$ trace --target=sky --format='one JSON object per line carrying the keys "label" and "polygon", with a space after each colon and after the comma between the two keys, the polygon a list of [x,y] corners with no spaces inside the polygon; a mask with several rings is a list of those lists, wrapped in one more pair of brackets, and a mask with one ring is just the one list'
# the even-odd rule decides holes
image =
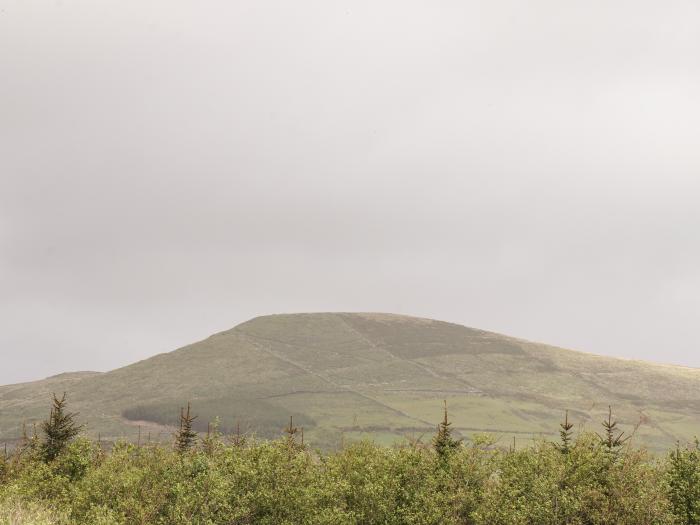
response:
{"label": "sky", "polygon": [[0,384],[32,380],[72,370],[109,370],[201,339],[261,314],[322,311],[378,311],[435,318],[592,353],[700,367],[700,3],[695,1],[547,0],[364,1],[180,0],[0,0]]}

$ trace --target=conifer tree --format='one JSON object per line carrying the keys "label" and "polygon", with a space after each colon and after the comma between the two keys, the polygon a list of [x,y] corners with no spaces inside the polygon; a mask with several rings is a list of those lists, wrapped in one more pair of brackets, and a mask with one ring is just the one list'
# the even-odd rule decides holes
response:
{"label": "conifer tree", "polygon": [[447,458],[459,445],[461,440],[452,439],[452,434],[451,423],[448,419],[448,414],[446,400],[444,402],[444,414],[443,421],[438,425],[437,432],[433,440],[433,446],[439,457],[443,459]]}
{"label": "conifer tree", "polygon": [[183,407],[181,407],[180,416],[180,428],[176,434],[175,443],[175,450],[179,453],[184,453],[190,450],[195,445],[197,437],[197,433],[193,430],[192,425],[197,416],[191,415],[191,409],[190,404],[188,401],[186,413]]}
{"label": "conifer tree", "polygon": [[221,432],[219,431],[220,423],[220,418],[217,416],[213,421],[208,424],[206,437],[202,441],[202,448],[207,455],[213,455],[214,453],[221,444]]}
{"label": "conifer tree", "polygon": [[568,454],[570,450],[573,431],[572,433],[573,424],[569,422],[568,417],[568,409],[565,413],[565,417],[564,422],[560,423],[560,442],[556,447],[564,454]]}
{"label": "conifer tree", "polygon": [[296,435],[299,429],[293,425],[293,416],[290,416],[289,424],[284,430],[286,437],[287,443],[290,449],[295,449],[299,446],[296,441]]}
{"label": "conifer tree", "polygon": [[79,433],[82,429],[81,425],[76,424],[75,419],[78,414],[66,412],[66,393],[59,399],[54,392],[49,419],[41,423],[41,429],[43,434],[43,438],[39,445],[42,458],[47,462],[54,460]]}
{"label": "conifer tree", "polygon": [[609,410],[608,418],[601,423],[604,429],[604,435],[599,437],[609,453],[616,454],[622,446],[629,438],[630,436],[623,438],[624,432],[618,432],[617,425],[617,421],[612,420],[612,410],[610,405]]}
{"label": "conifer tree", "polygon": [[237,422],[236,427],[236,433],[230,437],[231,444],[236,447],[243,447],[246,443],[246,439],[245,435],[241,434],[240,427],[240,422]]}

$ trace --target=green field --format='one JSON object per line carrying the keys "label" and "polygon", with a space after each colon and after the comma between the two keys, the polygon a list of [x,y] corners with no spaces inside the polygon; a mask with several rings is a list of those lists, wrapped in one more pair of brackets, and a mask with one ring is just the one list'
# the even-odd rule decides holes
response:
{"label": "green field", "polygon": [[700,435],[700,370],[597,356],[543,345],[445,322],[385,314],[322,313],[263,316],[185,347],[106,373],[85,372],[64,374],[40,381],[0,387],[0,442],[12,443],[22,435],[22,428],[46,417],[51,392],[68,392],[71,409],[78,412],[90,435],[113,441],[119,438],[169,440],[181,406],[190,400],[202,431],[209,420],[219,415],[224,431],[240,430],[264,437],[278,436],[292,414],[312,445],[331,449],[354,439],[370,437],[382,443],[431,435],[441,416],[442,402],[446,399],[455,430],[465,438],[475,433],[490,433],[507,442],[526,442],[537,436],[553,436],[566,409],[579,430],[597,430],[610,403],[619,421],[636,443],[657,451]]}

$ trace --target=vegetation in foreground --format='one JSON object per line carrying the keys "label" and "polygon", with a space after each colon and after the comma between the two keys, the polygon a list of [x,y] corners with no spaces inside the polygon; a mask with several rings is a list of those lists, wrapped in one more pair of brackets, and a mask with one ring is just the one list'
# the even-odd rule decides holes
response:
{"label": "vegetation in foreground", "polygon": [[67,412],[65,398],[55,398],[51,414],[39,430],[14,451],[0,455],[0,524],[385,524],[700,524],[700,447],[679,447],[661,460],[629,445],[617,429],[611,414],[605,422],[601,433],[573,436],[571,424],[566,416],[557,442],[537,441],[527,448],[500,447],[487,437],[477,437],[467,444],[454,438],[446,412],[431,443],[388,447],[360,441],[328,455],[315,452],[304,445],[301,433],[290,420],[285,437],[275,441],[256,441],[241,435],[223,437],[213,428],[202,438],[192,431],[194,416],[189,409],[181,413],[181,424],[171,446],[118,442],[107,452],[100,443],[76,435],[79,430],[74,414]]}

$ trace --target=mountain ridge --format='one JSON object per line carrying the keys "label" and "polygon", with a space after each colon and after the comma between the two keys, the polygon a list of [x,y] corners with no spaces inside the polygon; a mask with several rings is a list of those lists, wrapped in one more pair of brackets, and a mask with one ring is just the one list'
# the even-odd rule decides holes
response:
{"label": "mountain ridge", "polygon": [[[240,426],[267,438],[277,436],[291,414],[306,430],[309,441],[325,448],[348,439],[370,438],[383,442],[394,442],[416,433],[430,433],[440,418],[443,398],[447,400],[455,431],[467,437],[475,431],[526,437],[556,434],[561,415],[566,409],[584,427],[596,425],[611,403],[622,425],[629,429],[637,426],[636,439],[655,450],[689,439],[700,430],[700,369],[616,358],[570,350],[433,319],[373,312],[335,312],[262,315],[186,346],[106,372],[65,373],[34,382],[0,386],[0,442],[18,439],[23,421],[30,424],[46,416],[49,392],[67,390],[72,407],[81,413],[91,433],[110,439],[134,438],[134,421],[152,423],[154,431],[175,423],[180,406],[190,400],[202,424],[220,415],[225,432]],[[168,440],[168,434],[153,437]]]}

